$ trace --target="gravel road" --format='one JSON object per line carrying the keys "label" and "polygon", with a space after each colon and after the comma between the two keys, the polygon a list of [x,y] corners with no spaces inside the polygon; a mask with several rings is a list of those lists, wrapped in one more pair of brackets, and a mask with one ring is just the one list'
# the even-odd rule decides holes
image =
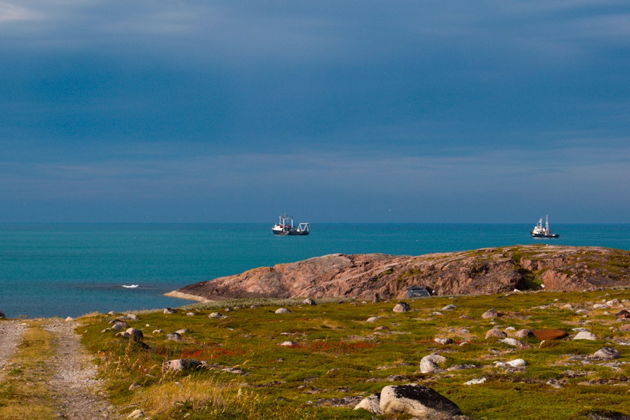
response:
{"label": "gravel road", "polygon": [[4,375],[4,370],[10,359],[14,353],[21,340],[25,327],[21,321],[0,321],[0,379],[3,379]]}

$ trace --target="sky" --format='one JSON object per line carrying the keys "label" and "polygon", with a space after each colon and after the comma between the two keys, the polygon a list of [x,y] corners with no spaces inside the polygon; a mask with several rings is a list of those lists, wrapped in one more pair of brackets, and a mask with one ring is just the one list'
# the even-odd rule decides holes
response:
{"label": "sky", "polygon": [[547,213],[557,223],[630,223],[630,2],[607,0],[492,0],[334,1],[50,0],[0,0],[0,222],[273,222],[286,211],[299,221],[326,222],[533,223]]}

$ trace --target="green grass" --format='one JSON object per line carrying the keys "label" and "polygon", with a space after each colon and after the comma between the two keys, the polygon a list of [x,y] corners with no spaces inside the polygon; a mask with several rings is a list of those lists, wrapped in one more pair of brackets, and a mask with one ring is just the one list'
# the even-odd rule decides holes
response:
{"label": "green grass", "polygon": [[[615,346],[622,353],[620,370],[568,360],[569,356],[589,355],[608,343],[604,340],[595,342],[560,340],[541,348],[536,338],[525,339],[526,348],[515,349],[493,340],[484,341],[484,333],[494,325],[479,316],[491,306],[503,314],[495,323],[502,328],[509,326],[519,329],[587,327],[599,337],[630,339],[630,334],[610,329],[620,326],[610,311],[593,311],[587,318],[559,306],[566,303],[599,302],[603,299],[629,299],[628,289],[578,293],[535,292],[504,295],[420,298],[407,300],[413,308],[412,312],[397,314],[392,312],[395,301],[375,303],[329,300],[316,306],[300,305],[298,300],[237,300],[190,305],[176,314],[166,315],[160,312],[140,312],[138,321],[129,321],[130,325],[143,330],[148,349],[114,336],[113,332],[100,333],[112,316],[94,315],[81,318],[84,345],[95,355],[113,401],[125,413],[139,407],[153,418],[304,418],[321,419],[344,418],[373,418],[370,413],[345,407],[326,407],[329,399],[369,395],[386,385],[416,382],[428,385],[457,403],[465,414],[480,419],[551,419],[582,418],[591,410],[604,409],[630,413],[630,397],[627,386],[580,385],[589,380],[607,379],[624,384],[622,376],[630,377],[630,351],[622,346]],[[446,367],[476,362],[476,369],[443,372],[438,375],[422,375],[418,367],[421,357],[435,351],[447,357]],[[179,375],[161,373],[161,362],[175,358],[194,358],[208,361],[210,369]],[[493,361],[504,361],[523,357],[529,365],[523,372],[509,373],[493,366]],[[188,327],[182,342],[167,341],[164,334]],[[431,340],[437,336],[454,338],[456,345],[441,346]],[[463,382],[483,376],[489,380],[483,385],[467,386]],[[545,384],[551,378],[566,381],[564,388],[556,389]],[[586,372],[585,376],[570,378],[564,373],[569,370]],[[227,318],[210,319],[206,316],[213,311],[223,312]],[[280,306],[290,307],[292,313],[280,315],[273,313]],[[242,375],[225,372],[222,368],[238,368],[246,373]],[[297,347],[281,347],[280,343],[287,340],[299,343]],[[454,311],[440,311],[449,302],[458,306]],[[364,321],[374,315],[381,317],[373,324]],[[241,309],[224,312],[223,308],[236,306]],[[164,330],[162,334],[151,334],[154,329]],[[186,316],[185,311],[194,311],[196,316]],[[438,310],[444,315],[431,315]],[[130,390],[132,383],[140,386]]]}

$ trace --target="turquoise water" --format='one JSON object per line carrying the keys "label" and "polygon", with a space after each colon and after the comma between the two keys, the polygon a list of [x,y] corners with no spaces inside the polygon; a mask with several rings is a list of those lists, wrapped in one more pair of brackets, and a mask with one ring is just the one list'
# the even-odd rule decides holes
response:
{"label": "turquoise water", "polygon": [[[271,234],[271,224],[80,224],[22,225],[0,225],[0,310],[10,316],[74,316],[94,311],[106,312],[183,305],[185,301],[164,297],[163,293],[191,283],[240,272],[254,267],[292,261],[332,253],[362,253],[375,252],[416,255],[425,253],[462,250],[484,247],[547,242],[568,245],[594,245],[630,250],[630,225],[554,225],[554,230],[562,236],[556,240],[536,240],[529,237],[530,225],[420,224],[314,224],[308,237],[276,237]],[[138,289],[124,289],[122,284],[140,284]]]}

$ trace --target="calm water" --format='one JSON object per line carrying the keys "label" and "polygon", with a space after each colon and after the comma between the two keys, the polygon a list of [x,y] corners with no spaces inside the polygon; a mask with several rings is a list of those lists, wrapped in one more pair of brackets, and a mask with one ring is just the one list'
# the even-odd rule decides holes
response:
{"label": "calm water", "polygon": [[[294,261],[331,253],[362,253],[375,252],[416,255],[425,253],[542,242],[571,245],[592,245],[630,249],[630,225],[553,225],[562,238],[545,241],[531,239],[528,234],[531,225],[413,224],[315,224],[309,237],[274,237],[270,230],[271,224],[119,224],[77,225],[65,224],[39,225],[0,225],[0,310],[10,316],[74,316],[94,311],[125,310],[183,305],[186,301],[164,297],[163,293],[191,283],[240,272],[258,266]],[[124,289],[122,284],[140,284],[138,289]]]}

